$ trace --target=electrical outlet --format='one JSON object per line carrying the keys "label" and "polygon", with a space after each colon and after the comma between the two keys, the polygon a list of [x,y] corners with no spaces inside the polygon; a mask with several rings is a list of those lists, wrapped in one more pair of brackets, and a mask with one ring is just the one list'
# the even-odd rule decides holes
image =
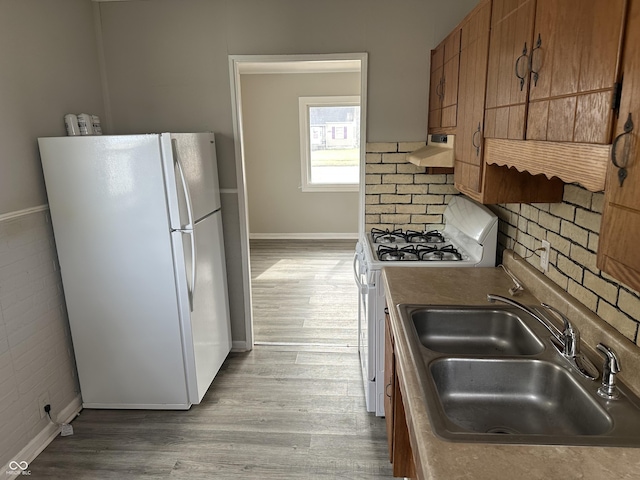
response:
{"label": "electrical outlet", "polygon": [[550,244],[547,240],[542,240],[542,246],[543,250],[540,251],[540,267],[546,272],[548,271],[549,267]]}
{"label": "electrical outlet", "polygon": [[43,392],[45,393],[41,394],[38,400],[38,405],[40,413],[40,418],[44,418],[47,414],[44,409],[45,405],[50,405],[49,396],[48,392]]}

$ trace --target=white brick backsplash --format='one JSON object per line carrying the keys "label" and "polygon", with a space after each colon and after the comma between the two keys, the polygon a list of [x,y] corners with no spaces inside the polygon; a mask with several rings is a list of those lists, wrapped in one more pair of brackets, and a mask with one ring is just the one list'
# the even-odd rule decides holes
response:
{"label": "white brick backsplash", "polygon": [[621,310],[637,319],[640,317],[640,298],[628,292],[621,288],[619,296],[618,306]]}
{"label": "white brick backsplash", "polygon": [[395,193],[396,190],[395,185],[373,185],[369,184],[365,186],[365,190],[366,194],[390,194]]}
{"label": "white brick backsplash", "polygon": [[429,185],[397,185],[397,194],[427,194]]}
{"label": "white brick backsplash", "polygon": [[576,212],[575,223],[580,226],[585,228],[593,232],[599,232],[602,218],[601,214],[588,211],[579,208]]}
{"label": "white brick backsplash", "polygon": [[392,213],[396,213],[396,206],[394,205],[371,205],[367,206],[367,214],[371,214]]}
{"label": "white brick backsplash", "polygon": [[366,185],[370,185],[381,184],[382,182],[382,175],[378,174],[367,174],[365,177],[365,183]]}
{"label": "white brick backsplash", "polygon": [[585,247],[588,245],[588,232],[582,228],[566,220],[562,220],[561,225],[560,234],[564,237],[568,238],[572,241],[577,243]]}
{"label": "white brick backsplash", "polygon": [[443,184],[447,183],[447,175],[417,174],[414,177],[415,183],[427,184],[431,185],[436,184]]}
{"label": "white brick backsplash", "polygon": [[511,248],[533,265],[539,269],[539,255],[533,250],[540,246],[540,240],[545,238],[551,243],[551,250],[549,270],[545,274],[548,278],[577,299],[632,341],[640,346],[640,295],[597,268],[597,254],[601,216],[604,205],[604,194],[592,193],[576,185],[565,185],[563,202],[555,204],[505,204],[491,207],[499,217],[499,243],[501,249]]}
{"label": "white brick backsplash", "polygon": [[591,208],[592,193],[576,185],[565,185],[563,198],[564,202],[575,204],[587,209]]}
{"label": "white brick backsplash", "polygon": [[392,165],[397,169],[397,173],[408,174],[424,174],[425,170],[425,167],[421,167],[410,163],[404,164],[398,164]]}
{"label": "white brick backsplash", "polygon": [[638,323],[635,322],[630,318],[615,307],[603,300],[601,300],[598,305],[597,311],[596,313],[604,320],[619,331],[619,332],[632,341],[634,341],[638,330]]}
{"label": "white brick backsplash", "polygon": [[602,213],[604,209],[605,198],[604,193],[593,193],[592,198],[592,202],[591,209],[593,212]]}
{"label": "white brick backsplash", "polygon": [[411,195],[396,195],[384,194],[380,196],[380,203],[385,204],[406,204],[411,203],[412,197]]}
{"label": "white brick backsplash", "polygon": [[370,174],[383,174],[396,173],[396,164],[366,164],[365,169],[367,176]]}
{"label": "white brick backsplash", "polygon": [[413,175],[407,174],[386,174],[382,176],[382,183],[387,184],[413,184]]}
{"label": "white brick backsplash", "polygon": [[366,153],[365,156],[365,163],[368,164],[378,164],[382,163],[382,154],[376,153]]}
{"label": "white brick backsplash", "polygon": [[427,210],[427,205],[416,205],[412,204],[408,205],[403,205],[399,205],[395,206],[396,212],[397,213],[421,214],[425,214]]}
{"label": "white brick backsplash", "polygon": [[424,142],[399,142],[398,145],[398,152],[412,152],[421,148],[425,146],[427,144]]}
{"label": "white brick backsplash", "polygon": [[583,285],[600,297],[615,305],[618,297],[619,287],[597,276],[589,271],[585,271]]}
{"label": "white brick backsplash", "polygon": [[398,144],[389,142],[380,142],[376,143],[366,143],[366,153],[380,153],[393,152],[397,152]]}
{"label": "white brick backsplash", "polygon": [[[402,217],[385,216],[377,225],[373,220],[377,217],[367,216],[365,224],[366,231],[372,228],[398,228],[420,230],[425,228],[425,220],[434,225],[441,225],[443,221],[443,213],[446,205],[453,196],[459,194],[453,185],[454,179],[453,174],[429,174],[427,168],[414,165],[407,161],[406,154],[424,146],[425,142],[402,142],[398,143],[379,143],[367,144],[366,165],[366,181],[365,215],[380,215],[389,214],[406,215]],[[380,209],[380,206],[393,207],[393,210]],[[385,220],[397,219],[395,223],[385,223]],[[411,218],[406,218],[407,213]]]}
{"label": "white brick backsplash", "polygon": [[459,193],[455,186],[447,184],[430,184],[428,190],[430,194],[455,194]]}
{"label": "white brick backsplash", "polygon": [[413,195],[413,203],[424,204],[436,204],[440,205],[444,203],[444,196],[440,195]]}
{"label": "white brick backsplash", "polygon": [[54,411],[66,407],[79,389],[75,380],[75,368],[73,360],[68,353],[71,348],[68,324],[51,228],[47,212],[37,212],[0,222],[0,465],[5,464],[46,426],[47,420],[41,418],[38,403],[39,396],[47,392]]}
{"label": "white brick backsplash", "polygon": [[593,311],[597,311],[596,310],[598,299],[596,295],[578,283],[571,279],[569,279],[569,283],[567,291],[571,295],[586,306]]}
{"label": "white brick backsplash", "polygon": [[545,212],[541,211],[539,215],[539,224],[548,230],[552,231],[556,233],[560,233],[560,225],[561,219],[557,217],[551,215]]}
{"label": "white brick backsplash", "polygon": [[406,158],[406,154],[402,153],[387,153],[382,155],[382,162],[385,163],[405,163],[407,162]]}

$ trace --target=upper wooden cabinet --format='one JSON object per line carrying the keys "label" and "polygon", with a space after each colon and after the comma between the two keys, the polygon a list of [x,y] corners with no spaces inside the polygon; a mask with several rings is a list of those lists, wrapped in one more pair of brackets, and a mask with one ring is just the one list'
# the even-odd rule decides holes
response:
{"label": "upper wooden cabinet", "polygon": [[[487,65],[489,50],[489,40],[491,25],[491,1],[487,0],[481,2],[465,19],[461,25],[461,44],[458,101],[458,121],[456,134],[454,180],[456,188],[477,201],[484,203],[538,202],[561,201],[563,184],[556,180],[551,181],[542,176],[535,177],[509,168],[484,164],[485,105],[485,88],[487,92],[492,88],[487,87]],[[508,118],[510,108],[520,108],[515,103],[520,102],[519,82],[509,86],[503,84],[501,93],[493,98],[494,105],[493,112],[505,112]],[[494,75],[489,81],[496,81],[498,76]]]}
{"label": "upper wooden cabinet", "polygon": [[529,80],[529,58],[533,34],[535,10],[535,0],[494,0],[492,9],[490,43],[486,98],[486,119],[485,138],[524,139]]}
{"label": "upper wooden cabinet", "polygon": [[625,9],[625,0],[494,0],[493,4],[486,104],[486,138],[606,144],[610,143],[614,91],[618,75],[618,62]]}
{"label": "upper wooden cabinet", "polygon": [[455,149],[454,181],[457,188],[477,199],[481,192],[484,165],[483,158],[483,149],[484,99],[485,93],[491,10],[491,2],[484,2],[476,8],[462,25],[461,30],[461,44],[459,78],[458,115]]}
{"label": "upper wooden cabinet", "polygon": [[526,138],[534,140],[604,144],[610,144],[613,113],[614,91],[618,76],[622,29],[625,10],[625,0],[537,0],[533,46],[530,56],[530,91]]}
{"label": "upper wooden cabinet", "polygon": [[560,178],[566,183],[577,182],[593,192],[603,190],[616,98],[615,93],[619,76],[619,62],[627,0],[493,0],[485,121],[485,161],[489,164],[512,167],[520,171]]}
{"label": "upper wooden cabinet", "polygon": [[638,193],[640,186],[640,145],[637,140],[640,127],[640,0],[630,0],[622,67],[624,77],[620,106],[620,112],[615,131],[616,136],[612,148],[615,153],[615,165],[613,160],[609,163],[605,196],[605,203],[598,250],[598,267],[602,270],[634,289],[640,291],[640,256],[637,249],[637,242],[640,237],[640,197]]}
{"label": "upper wooden cabinet", "polygon": [[431,69],[429,103],[429,123],[428,127],[429,133],[453,133],[457,123],[457,110],[460,44],[460,29],[455,29],[436,49],[431,51]]}

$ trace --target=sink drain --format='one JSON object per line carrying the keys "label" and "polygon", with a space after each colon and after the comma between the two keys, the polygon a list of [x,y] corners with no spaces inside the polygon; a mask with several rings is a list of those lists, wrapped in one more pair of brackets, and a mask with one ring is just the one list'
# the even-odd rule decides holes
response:
{"label": "sink drain", "polygon": [[488,429],[486,433],[501,434],[517,434],[518,432],[512,429],[505,427],[495,427]]}

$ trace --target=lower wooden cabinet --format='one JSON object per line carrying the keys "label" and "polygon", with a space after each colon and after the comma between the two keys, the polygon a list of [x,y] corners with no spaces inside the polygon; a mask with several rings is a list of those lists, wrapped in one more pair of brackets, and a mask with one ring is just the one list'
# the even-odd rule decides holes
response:
{"label": "lower wooden cabinet", "polygon": [[416,478],[415,466],[413,457],[400,385],[395,366],[395,350],[389,315],[387,313],[385,321],[385,414],[388,439],[390,460],[393,465],[393,475],[397,477]]}

